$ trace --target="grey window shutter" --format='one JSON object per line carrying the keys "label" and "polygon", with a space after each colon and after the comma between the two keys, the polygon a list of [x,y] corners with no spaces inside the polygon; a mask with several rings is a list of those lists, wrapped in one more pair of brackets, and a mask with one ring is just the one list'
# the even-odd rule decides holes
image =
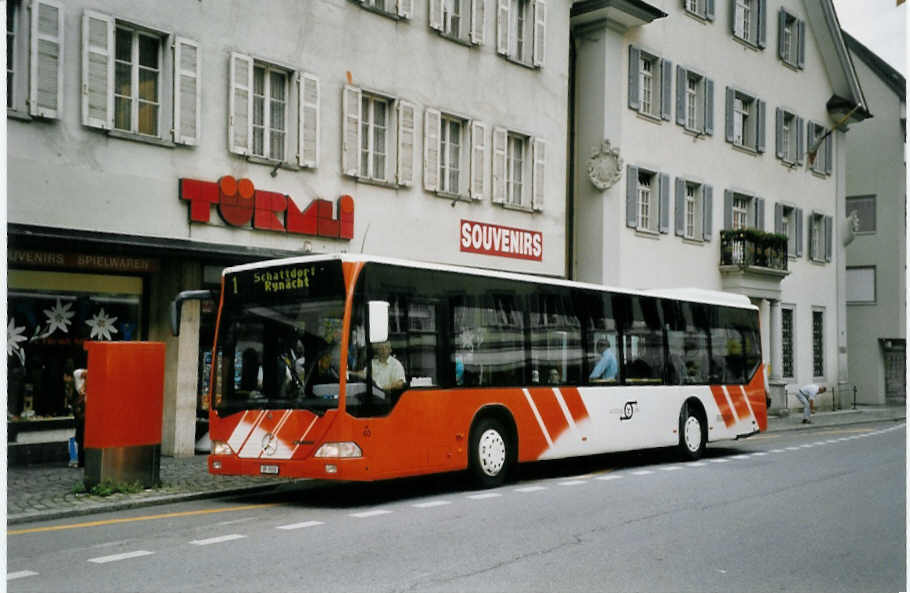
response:
{"label": "grey window shutter", "polygon": [[670,229],[670,179],[669,175],[664,173],[659,175],[659,233],[668,233]]}
{"label": "grey window shutter", "polygon": [[346,85],[343,90],[343,122],[342,145],[342,174],[352,176],[359,176],[361,163],[361,110],[362,92],[359,88]]}
{"label": "grey window shutter", "polygon": [[545,140],[536,137],[532,139],[533,172],[532,183],[532,208],[536,211],[542,211],[544,202],[545,193],[545,177],[547,157],[547,145]]}
{"label": "grey window shutter", "polygon": [[228,137],[230,151],[237,154],[246,155],[250,153],[251,143],[251,127],[253,80],[253,61],[250,56],[232,52],[230,60],[230,81]]}
{"label": "grey window shutter", "polygon": [[488,0],[472,0],[471,5],[471,42],[477,45],[482,45],[485,41],[485,28],[486,23],[485,14],[485,5]]}
{"label": "grey window shutter", "polygon": [[785,52],[784,41],[784,32],[787,20],[787,13],[782,7],[778,13],[778,57],[786,62],[789,61]]}
{"label": "grey window shutter", "polygon": [[796,126],[796,162],[801,165],[803,164],[805,153],[805,131],[803,118],[797,117],[795,118]]}
{"label": "grey window shutter", "polygon": [[62,3],[55,0],[38,0],[31,6],[30,45],[29,69],[30,73],[29,109],[30,115],[48,118],[60,118],[62,111],[64,40],[64,8]]}
{"label": "grey window shutter", "polygon": [[703,185],[703,237],[705,241],[710,241],[713,231],[712,227],[713,221],[713,187],[709,185]]}
{"label": "grey window shutter", "polygon": [[638,167],[630,165],[627,168],[627,185],[626,208],[626,223],[628,227],[636,228],[638,224]]}
{"label": "grey window shutter", "polygon": [[728,10],[729,20],[730,32],[736,36],[736,0],[728,0],[728,4],[729,12]]}
{"label": "grey window shutter", "polygon": [[782,234],[782,228],[783,206],[780,202],[774,204],[774,232],[778,234]]}
{"label": "grey window shutter", "polygon": [[416,128],[415,106],[407,101],[399,101],[398,106],[398,154],[397,179],[399,185],[409,187],[413,185],[414,177],[415,141],[417,133]]}
{"label": "grey window shutter", "polygon": [[715,0],[706,0],[705,7],[705,16],[707,20],[712,21],[715,19]]}
{"label": "grey window shutter", "polygon": [[734,143],[733,107],[734,103],[734,91],[730,86],[726,87],[725,100],[725,128],[726,142]]}
{"label": "grey window shutter", "polygon": [[756,119],[756,149],[759,153],[763,153],[765,151],[766,143],[766,104],[764,101],[756,99],[758,115]]}
{"label": "grey window shutter", "polygon": [[758,28],[757,43],[758,47],[762,48],[766,47],[767,32],[767,0],[758,0]]}
{"label": "grey window shutter", "polygon": [[763,231],[765,230],[765,199],[757,196],[753,198],[754,218],[754,228]]}
{"label": "grey window shutter", "polygon": [[509,55],[511,43],[510,32],[511,32],[510,13],[511,0],[497,0],[497,53],[504,55]]}
{"label": "grey window shutter", "polygon": [[482,200],[485,196],[485,189],[487,154],[487,125],[479,121],[471,121],[471,144],[472,148],[471,159],[471,182],[470,186],[471,198],[475,200]]}
{"label": "grey window shutter", "polygon": [[443,30],[443,7],[445,0],[430,0],[428,14],[430,28],[434,30],[441,31]]}
{"label": "grey window shutter", "polygon": [[805,64],[805,23],[803,20],[799,20],[796,27],[798,42],[797,65],[800,68],[804,68]]}
{"label": "grey window shutter", "polygon": [[108,15],[87,10],[83,16],[82,79],[82,125],[110,130],[113,126],[114,99],[114,18]]}
{"label": "grey window shutter", "polygon": [[545,59],[546,37],[546,21],[547,9],[545,0],[535,0],[533,4],[533,16],[534,14],[533,35],[532,62],[534,66],[539,67],[543,66]]}
{"label": "grey window shutter", "polygon": [[824,141],[825,145],[825,157],[824,170],[826,174],[830,174],[832,172],[833,156],[833,138],[834,134],[832,133],[826,137]]}
{"label": "grey window shutter", "polygon": [[492,183],[491,194],[493,203],[504,203],[506,199],[507,183],[506,174],[508,131],[504,128],[494,127],[492,137]]}
{"label": "grey window shutter", "polygon": [[671,60],[661,59],[661,78],[660,82],[661,94],[661,116],[663,120],[671,121],[672,87],[672,64]]}
{"label": "grey window shutter", "polygon": [[825,247],[825,261],[830,262],[832,258],[833,250],[833,218],[830,216],[825,216],[824,219]]}
{"label": "grey window shutter", "polygon": [[424,167],[423,177],[424,181],[424,189],[428,191],[439,191],[439,186],[441,137],[440,136],[441,112],[435,109],[426,108],[424,115],[424,157],[423,161]]}
{"label": "grey window shutter", "polygon": [[796,244],[795,249],[795,254],[797,257],[801,257],[803,253],[803,212],[801,208],[796,208],[794,215],[795,223],[796,227],[795,231],[795,240]]}
{"label": "grey window shutter", "polygon": [[640,50],[630,44],[629,49],[628,88],[628,99],[629,107],[635,110],[640,110],[639,74],[640,58]]}
{"label": "grey window shutter", "polygon": [[706,135],[713,135],[714,127],[714,81],[706,78],[704,84],[704,91],[705,95],[704,100],[705,111],[704,116],[704,131]]}
{"label": "grey window shutter", "polygon": [[686,80],[687,76],[686,71],[682,66],[677,65],[676,70],[677,74],[676,103],[676,120],[677,124],[685,126],[686,122],[686,111],[685,107],[686,87]]}
{"label": "grey window shutter", "polygon": [[407,19],[410,19],[413,12],[413,0],[398,0],[397,12],[399,17]]}
{"label": "grey window shutter", "polygon": [[685,180],[677,176],[675,186],[675,234],[679,236],[684,236],[685,232],[685,191],[686,187]]}
{"label": "grey window shutter", "polygon": [[174,43],[174,107],[173,138],[175,143],[190,145],[197,145],[200,136],[201,106],[201,61],[199,57],[199,46],[197,42],[185,38],[177,37]]}
{"label": "grey window shutter", "polygon": [[775,151],[777,158],[785,158],[783,151],[783,119],[784,115],[782,110],[778,107],[775,110]]}
{"label": "grey window shutter", "polygon": [[730,190],[724,190],[724,226],[723,228],[728,230],[733,228],[733,216],[732,212],[733,200],[733,192]]}

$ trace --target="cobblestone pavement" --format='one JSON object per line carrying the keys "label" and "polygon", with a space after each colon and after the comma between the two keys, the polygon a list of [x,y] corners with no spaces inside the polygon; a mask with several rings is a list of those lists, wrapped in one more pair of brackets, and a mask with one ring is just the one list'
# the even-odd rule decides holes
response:
{"label": "cobblestone pavement", "polygon": [[[134,493],[118,493],[105,497],[76,492],[81,489],[83,470],[60,464],[9,468],[7,474],[7,525],[77,516],[91,513],[167,503],[198,498],[226,496],[234,494],[272,489],[298,481],[254,476],[215,476],[208,473],[205,455],[184,458],[162,457],[160,471],[161,487]],[[768,432],[883,421],[904,421],[907,409],[903,406],[860,406],[856,409],[832,411],[821,410],[812,417],[812,425],[801,425],[801,410],[793,410],[786,416],[773,415],[769,417]]]}

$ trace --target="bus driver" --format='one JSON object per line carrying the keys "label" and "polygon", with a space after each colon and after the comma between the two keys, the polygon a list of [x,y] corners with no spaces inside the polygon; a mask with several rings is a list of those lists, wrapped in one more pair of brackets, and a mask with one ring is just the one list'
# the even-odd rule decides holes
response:
{"label": "bus driver", "polygon": [[[385,341],[375,345],[376,355],[371,362],[372,379],[375,384],[382,389],[387,392],[404,388],[406,383],[405,372],[403,366],[395,357],[391,356],[391,345],[389,341]],[[366,369],[359,371],[352,371],[351,374],[360,378],[366,378]]]}

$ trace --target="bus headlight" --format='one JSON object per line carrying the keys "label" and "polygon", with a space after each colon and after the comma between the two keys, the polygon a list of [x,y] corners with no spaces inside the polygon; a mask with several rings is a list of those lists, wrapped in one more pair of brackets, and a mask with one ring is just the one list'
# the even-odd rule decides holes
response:
{"label": "bus headlight", "polygon": [[212,446],[211,451],[213,455],[233,455],[233,452],[229,445],[225,442],[216,441],[212,441],[211,444]]}
{"label": "bus headlight", "polygon": [[357,458],[362,457],[362,452],[359,446],[353,442],[330,442],[322,445],[317,451],[314,456],[318,458]]}

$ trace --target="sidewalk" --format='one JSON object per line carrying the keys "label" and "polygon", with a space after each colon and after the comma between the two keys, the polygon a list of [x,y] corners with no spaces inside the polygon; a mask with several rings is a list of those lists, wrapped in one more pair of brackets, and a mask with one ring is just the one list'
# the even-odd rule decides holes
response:
{"label": "sidewalk", "polygon": [[[7,474],[7,524],[12,525],[35,521],[73,517],[99,512],[166,504],[181,501],[271,490],[296,481],[263,477],[241,476],[214,476],[207,472],[205,455],[199,455],[192,457],[162,457],[160,472],[162,487],[131,494],[120,493],[105,497],[72,493],[76,485],[82,483],[83,469],[68,468],[65,464],[9,468]],[[812,416],[812,425],[801,425],[801,410],[793,410],[787,417],[769,416],[768,431],[809,430],[825,427],[884,421],[902,421],[906,419],[906,408],[902,406],[857,406],[856,410],[820,411]]]}

